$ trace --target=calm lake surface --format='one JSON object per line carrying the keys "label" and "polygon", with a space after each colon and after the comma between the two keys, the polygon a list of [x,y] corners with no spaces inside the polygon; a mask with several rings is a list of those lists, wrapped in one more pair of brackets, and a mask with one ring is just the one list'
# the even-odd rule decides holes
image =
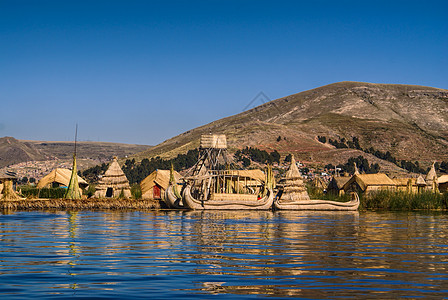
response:
{"label": "calm lake surface", "polygon": [[31,211],[0,212],[0,299],[89,297],[94,298],[258,298],[262,297],[279,298],[333,299],[338,298],[448,298],[448,215],[443,213],[402,213],[254,212],[114,211],[45,212]]}

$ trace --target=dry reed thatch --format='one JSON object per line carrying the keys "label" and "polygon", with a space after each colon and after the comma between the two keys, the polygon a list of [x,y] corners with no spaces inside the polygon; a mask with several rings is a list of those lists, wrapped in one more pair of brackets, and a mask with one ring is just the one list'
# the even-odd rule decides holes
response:
{"label": "dry reed thatch", "polygon": [[117,210],[140,209],[159,209],[160,205],[159,201],[147,200],[138,200],[116,199],[94,199],[89,199],[72,200],[68,199],[32,199],[12,201],[0,201],[0,209],[25,210],[55,209],[62,210],[86,210],[109,209]]}
{"label": "dry reed thatch", "polygon": [[131,198],[131,192],[129,182],[126,176],[119,165],[116,157],[114,157],[110,165],[96,187],[95,197],[102,198],[106,197],[106,195],[108,188],[112,188],[112,193],[111,197],[116,198],[123,194],[124,198]]}
{"label": "dry reed thatch", "polygon": [[441,175],[438,179],[438,183],[441,184],[448,183],[448,175]]}
{"label": "dry reed thatch", "polygon": [[[53,182],[64,186],[68,186],[69,185],[72,172],[71,170],[61,168],[57,168],[53,170],[50,173],[45,176],[38,182],[37,187],[40,188],[49,187]],[[84,179],[79,176],[78,177],[78,183],[81,187],[85,187],[89,185],[88,184]]]}
{"label": "dry reed thatch", "polygon": [[[141,189],[142,193],[142,198],[147,199],[153,199],[153,188],[157,183],[162,189],[162,193],[168,188],[170,181],[170,170],[161,170],[157,169],[145,178],[140,184]],[[174,171],[174,178],[176,182],[179,182],[182,177],[178,172]]]}
{"label": "dry reed thatch", "polygon": [[13,187],[13,180],[11,179],[4,179],[3,182],[3,187],[0,196],[0,200],[4,201],[13,200],[19,200],[24,198],[20,198],[14,190]]}
{"label": "dry reed thatch", "polygon": [[296,163],[294,156],[291,156],[291,162],[290,167],[285,175],[285,179],[283,185],[283,192],[280,201],[283,202],[291,202],[299,200],[311,200],[308,194],[302,177]]}

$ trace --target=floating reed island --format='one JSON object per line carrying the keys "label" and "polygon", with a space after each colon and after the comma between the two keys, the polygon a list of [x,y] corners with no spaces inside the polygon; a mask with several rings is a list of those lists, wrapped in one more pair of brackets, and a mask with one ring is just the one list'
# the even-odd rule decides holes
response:
{"label": "floating reed island", "polygon": [[104,209],[121,210],[136,209],[134,210],[160,209],[160,202],[152,200],[108,199],[88,198],[90,199],[74,199],[76,200],[68,199],[24,199],[9,201],[0,201],[0,209],[7,210],[37,210],[46,209],[69,210],[100,210]]}

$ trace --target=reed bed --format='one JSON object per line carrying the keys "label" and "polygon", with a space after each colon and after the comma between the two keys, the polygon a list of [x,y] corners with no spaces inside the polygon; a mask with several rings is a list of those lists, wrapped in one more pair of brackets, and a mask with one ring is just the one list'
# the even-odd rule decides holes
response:
{"label": "reed bed", "polygon": [[0,201],[0,209],[23,210],[36,210],[47,209],[70,210],[92,210],[101,209],[124,210],[134,209],[138,210],[143,209],[159,209],[160,205],[159,201],[155,200],[110,199],[91,199],[74,200],[64,199],[30,199],[11,201]]}
{"label": "reed bed", "polygon": [[361,199],[360,209],[369,210],[378,210],[401,211],[424,210],[448,210],[448,193],[442,193],[444,194],[428,192],[417,194],[403,192],[383,191],[378,191],[378,192],[363,196]]}

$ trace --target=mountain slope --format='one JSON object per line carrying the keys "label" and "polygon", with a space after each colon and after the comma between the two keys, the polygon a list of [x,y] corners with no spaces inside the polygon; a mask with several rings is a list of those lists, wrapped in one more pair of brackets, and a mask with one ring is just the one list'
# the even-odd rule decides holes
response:
{"label": "mountain slope", "polygon": [[[340,82],[278,99],[239,114],[218,120],[179,135],[135,156],[138,159],[160,155],[167,158],[197,147],[201,134],[215,133],[227,134],[229,148],[242,148],[246,146],[253,146],[269,150],[277,149],[281,153],[293,152],[302,160],[316,160],[315,157],[326,157],[327,162],[338,162],[339,154],[330,155],[334,150],[333,146],[318,142],[317,135],[335,139],[358,137],[362,148],[372,147],[382,151],[389,151],[399,159],[426,161],[448,159],[448,90],[421,86],[348,82]],[[329,155],[321,155],[324,151]],[[277,141],[280,135],[281,140]]]}
{"label": "mountain slope", "polygon": [[10,165],[22,162],[29,161],[40,160],[44,160],[49,157],[43,153],[35,148],[31,145],[28,145],[12,137],[4,137],[0,139],[0,168]]}
{"label": "mountain slope", "polygon": [[[34,141],[18,140],[12,137],[4,137],[0,139],[0,168],[7,166],[29,161],[44,161],[58,159],[72,161],[72,157],[74,149],[74,142],[68,142]],[[150,148],[150,146],[128,144],[97,142],[77,142],[77,155],[78,159],[85,159],[94,162],[111,160],[113,156],[124,157]]]}

